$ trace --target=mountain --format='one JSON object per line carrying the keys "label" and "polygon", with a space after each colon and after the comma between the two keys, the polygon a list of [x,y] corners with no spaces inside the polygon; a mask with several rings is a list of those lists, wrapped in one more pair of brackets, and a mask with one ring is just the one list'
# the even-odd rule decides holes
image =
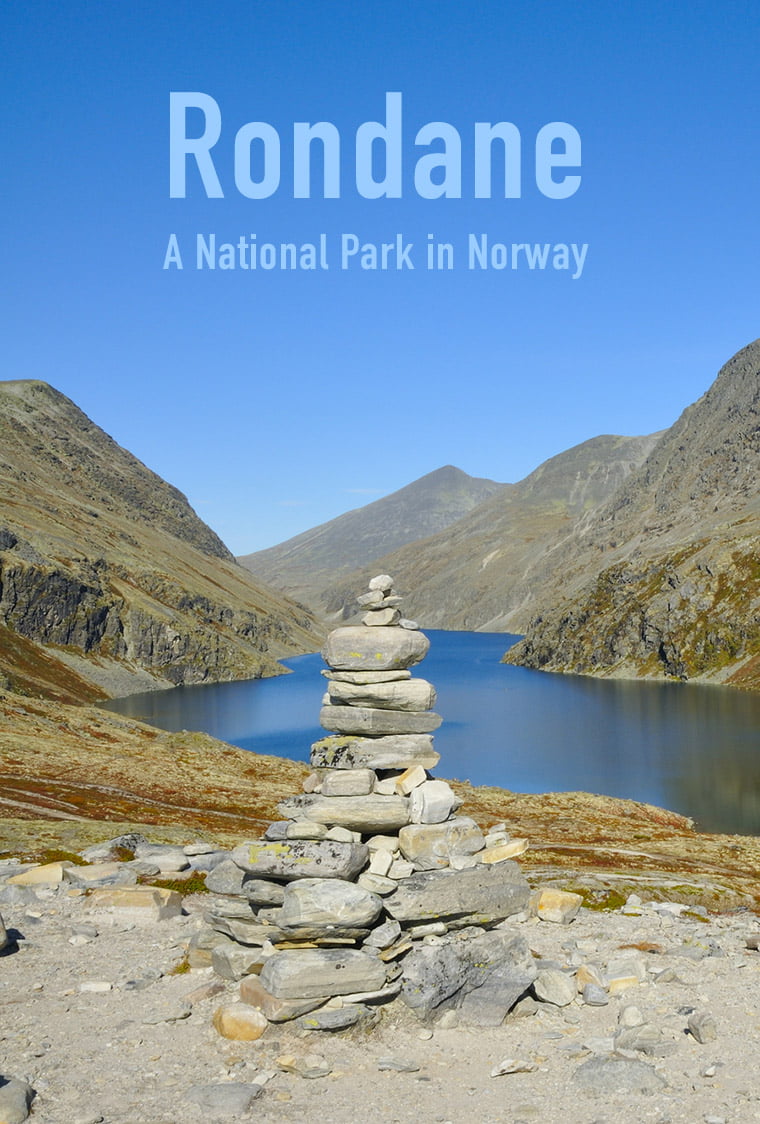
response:
{"label": "mountain", "polygon": [[487,479],[473,478],[454,466],[448,465],[430,473],[386,497],[342,515],[271,548],[241,557],[237,561],[258,577],[310,606],[318,612],[323,611],[322,594],[338,577],[410,542],[443,530],[495,493],[500,494],[511,487]]}
{"label": "mountain", "polygon": [[192,509],[183,495],[119,446],[66,397],[41,381],[0,381],[0,681],[16,690],[68,702],[80,702],[149,688],[279,673],[278,657],[318,648],[321,633],[311,613],[255,582]]}
{"label": "mountain", "polygon": [[571,534],[576,523],[614,493],[657,443],[658,435],[646,437],[598,436],[550,459],[520,482],[503,488],[440,533],[414,542],[379,558],[340,579],[323,593],[322,604],[327,614],[348,618],[354,611],[355,598],[373,572],[388,572],[394,577],[397,590],[406,595],[404,611],[427,627],[478,630],[518,630],[528,621],[534,600],[533,587],[552,548]]}
{"label": "mountain", "polygon": [[509,652],[509,662],[545,669],[612,675],[643,675],[706,679],[760,689],[760,340],[745,347],[722,368],[711,388],[668,429],[642,465],[598,511],[552,554],[551,571],[535,595],[543,610],[530,622],[525,639]]}

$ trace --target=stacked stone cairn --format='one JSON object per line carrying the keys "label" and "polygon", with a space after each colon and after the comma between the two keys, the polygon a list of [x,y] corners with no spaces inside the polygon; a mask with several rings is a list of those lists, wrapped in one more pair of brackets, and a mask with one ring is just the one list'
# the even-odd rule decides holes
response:
{"label": "stacked stone cairn", "polygon": [[527,943],[507,919],[526,909],[531,891],[513,858],[528,846],[499,830],[486,836],[471,818],[457,814],[460,801],[447,783],[429,774],[439,760],[432,738],[442,719],[432,710],[437,696],[432,684],[411,674],[429,650],[429,641],[414,622],[402,618],[390,576],[379,575],[359,601],[365,612],[360,625],[336,628],[329,636],[323,653],[327,686],[319,721],[331,735],[314,744],[304,792],[279,804],[284,820],[271,824],[261,839],[237,846],[231,857],[208,875],[207,888],[225,895],[209,917],[211,961],[221,975],[240,980],[240,1003],[256,1009],[262,1024],[297,1019],[304,1028],[333,1030],[378,1017],[378,1006],[399,997],[423,1020],[433,1021],[455,1008],[455,1020],[472,1025],[498,1025],[530,986],[537,972]]}

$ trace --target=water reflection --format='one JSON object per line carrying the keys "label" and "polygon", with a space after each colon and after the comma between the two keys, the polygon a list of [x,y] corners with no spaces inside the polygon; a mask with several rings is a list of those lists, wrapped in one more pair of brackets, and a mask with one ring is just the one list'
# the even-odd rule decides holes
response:
{"label": "water reflection", "polygon": [[[651,802],[693,816],[705,830],[760,834],[760,697],[726,689],[685,684],[657,684],[545,674],[498,663],[513,636],[430,630],[431,651],[418,673],[433,681],[438,691],[437,709],[446,719],[435,737],[442,759],[440,774],[525,792],[583,790]],[[108,707],[168,729],[200,729],[245,748],[307,761],[310,743],[325,733],[316,723],[324,687],[318,654],[283,661],[293,674],[274,679],[154,692],[111,702]]]}

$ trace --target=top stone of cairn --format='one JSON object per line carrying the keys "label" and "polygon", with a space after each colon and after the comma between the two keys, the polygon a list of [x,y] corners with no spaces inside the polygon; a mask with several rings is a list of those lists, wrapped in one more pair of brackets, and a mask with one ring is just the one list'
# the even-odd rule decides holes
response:
{"label": "top stone of cairn", "polygon": [[389,575],[378,575],[370,580],[368,592],[358,598],[359,605],[366,610],[361,625],[338,628],[329,635],[322,654],[329,668],[338,671],[359,671],[382,672],[406,669],[420,662],[428,652],[429,640],[418,628],[415,622],[402,619],[398,606],[402,599],[394,593],[392,579]]}

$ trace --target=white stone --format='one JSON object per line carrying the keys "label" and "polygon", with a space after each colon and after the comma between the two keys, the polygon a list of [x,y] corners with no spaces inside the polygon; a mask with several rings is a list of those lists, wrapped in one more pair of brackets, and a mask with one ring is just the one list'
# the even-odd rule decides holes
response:
{"label": "white stone", "polygon": [[322,796],[361,796],[370,794],[373,790],[375,782],[375,774],[373,770],[365,768],[348,770],[333,770],[325,775],[322,781],[321,790]]}
{"label": "white stone", "polygon": [[461,803],[461,799],[456,796],[448,784],[442,780],[428,780],[414,789],[409,797],[410,805],[410,821],[414,823],[439,823],[445,821],[448,817]]}

